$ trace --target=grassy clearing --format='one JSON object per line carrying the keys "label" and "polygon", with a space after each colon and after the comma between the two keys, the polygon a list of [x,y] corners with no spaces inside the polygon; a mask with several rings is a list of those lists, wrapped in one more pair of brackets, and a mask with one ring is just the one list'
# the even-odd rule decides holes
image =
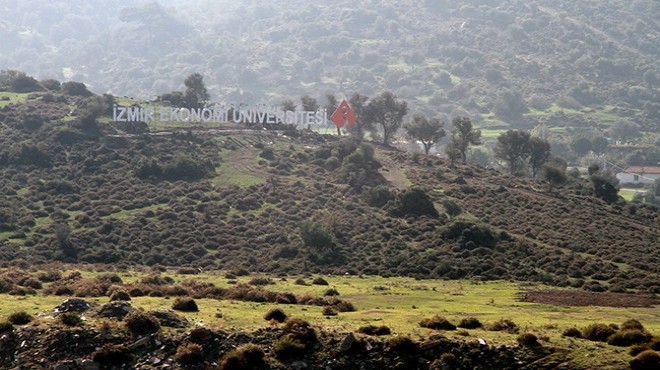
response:
{"label": "grassy clearing", "polygon": [[[4,92],[0,92],[0,108],[1,108],[9,104],[14,104],[23,103],[27,101],[27,97],[32,93],[24,93]],[[5,100],[7,98],[10,100]]]}
{"label": "grassy clearing", "polygon": [[646,192],[646,189],[634,188],[621,188],[619,192],[619,196],[620,194],[626,201],[630,202],[637,193],[642,193],[642,194]]}
{"label": "grassy clearing", "polygon": [[228,186],[235,185],[242,187],[247,187],[252,185],[256,185],[264,183],[266,179],[247,172],[244,168],[258,168],[259,157],[255,155],[245,156],[241,156],[242,150],[237,151],[223,150],[220,152],[221,164],[216,169],[217,176],[212,179],[213,185],[224,185]]}
{"label": "grassy clearing", "polygon": [[[333,317],[323,317],[322,307],[209,299],[196,299],[200,312],[180,313],[195,324],[227,329],[253,330],[270,325],[263,318],[264,313],[274,306],[279,306],[291,317],[299,317],[324,330],[344,332],[353,331],[364,325],[387,325],[394,335],[403,334],[426,337],[434,331],[419,327],[419,320],[436,315],[444,316],[456,325],[465,317],[476,317],[485,325],[501,319],[510,319],[520,327],[520,332],[533,332],[553,346],[570,350],[567,358],[576,363],[609,365],[601,368],[616,368],[629,359],[625,353],[628,349],[561,337],[561,333],[568,327],[582,328],[592,323],[620,324],[630,318],[638,319],[651,333],[660,334],[660,312],[657,307],[646,308],[575,307],[519,302],[516,297],[518,293],[528,288],[546,288],[541,285],[502,281],[478,283],[467,281],[418,280],[408,278],[385,278],[377,276],[325,276],[330,286],[308,285],[295,285],[296,276],[284,278],[271,277],[274,283],[264,288],[268,290],[292,292],[321,297],[329,287],[338,289],[341,298],[354,304],[358,311],[342,313]],[[21,297],[1,294],[0,321],[13,312],[23,310],[46,322],[53,320],[52,309],[67,297],[41,296],[42,295]],[[467,331],[469,336],[459,335],[454,331],[442,332],[446,336],[464,340],[484,339],[492,344],[516,345],[516,334],[475,329]],[[191,279],[213,283],[221,288],[234,285],[218,271],[191,276],[168,273],[178,283]],[[132,299],[131,304],[148,310],[170,308],[174,299],[163,297],[137,297]],[[119,273],[125,283],[137,281],[145,274],[133,271]],[[107,303],[107,297],[88,299],[98,304]],[[237,277],[236,282],[247,283],[252,277]],[[84,277],[94,277],[98,272],[82,271]],[[310,284],[313,279],[308,276],[303,279]],[[87,317],[89,324],[94,322],[93,318]]]}

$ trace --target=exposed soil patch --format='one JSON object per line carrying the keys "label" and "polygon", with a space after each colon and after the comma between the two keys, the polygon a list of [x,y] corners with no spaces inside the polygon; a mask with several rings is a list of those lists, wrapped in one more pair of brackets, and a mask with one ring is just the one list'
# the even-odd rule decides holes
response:
{"label": "exposed soil patch", "polygon": [[519,301],[568,306],[593,306],[616,307],[650,307],[660,304],[660,300],[657,296],[606,292],[591,292],[575,290],[530,290],[519,293]]}

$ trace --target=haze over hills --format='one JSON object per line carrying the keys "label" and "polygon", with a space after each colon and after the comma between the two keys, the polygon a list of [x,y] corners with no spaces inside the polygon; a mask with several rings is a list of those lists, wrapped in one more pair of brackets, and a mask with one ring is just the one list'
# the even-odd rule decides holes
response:
{"label": "haze over hills", "polygon": [[413,111],[432,115],[466,113],[485,128],[532,127],[539,124],[595,127],[602,130],[617,122],[635,122],[645,131],[658,132],[660,68],[659,3],[652,0],[623,1],[539,1],[532,3],[514,0],[434,1],[250,1],[177,1],[140,2],[113,0],[104,3],[32,0],[0,5],[0,69],[19,69],[37,77],[86,81],[94,92],[148,98],[181,88],[180,81],[195,71],[204,75],[214,101],[241,103],[278,103],[287,98],[306,94],[321,99],[326,93],[351,95],[354,91],[371,96],[388,89],[409,102]]}

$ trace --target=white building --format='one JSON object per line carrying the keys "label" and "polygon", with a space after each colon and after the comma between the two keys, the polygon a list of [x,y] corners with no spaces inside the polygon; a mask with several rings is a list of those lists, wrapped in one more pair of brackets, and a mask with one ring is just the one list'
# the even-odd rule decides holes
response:
{"label": "white building", "polygon": [[653,184],[656,179],[660,178],[660,166],[629,166],[622,172],[616,174],[616,178],[620,181],[621,184]]}

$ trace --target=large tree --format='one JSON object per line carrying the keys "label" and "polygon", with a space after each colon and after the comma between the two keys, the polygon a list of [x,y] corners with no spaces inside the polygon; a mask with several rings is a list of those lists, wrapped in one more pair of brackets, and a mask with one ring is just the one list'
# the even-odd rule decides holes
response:
{"label": "large tree", "polygon": [[[354,130],[358,137],[362,139],[364,130],[367,120],[365,120],[365,110],[369,97],[365,95],[362,95],[356,92],[350,98],[348,102],[351,107],[357,116],[357,120],[355,125],[351,129],[349,126],[349,130]],[[330,111],[329,114],[333,114]]]}
{"label": "large tree", "polygon": [[315,98],[313,98],[308,95],[301,96],[301,102],[302,110],[305,111],[317,111],[320,107],[320,106]]}
{"label": "large tree", "polygon": [[530,134],[526,132],[517,130],[510,130],[498,136],[496,145],[494,149],[494,153],[495,157],[504,161],[512,174],[519,172],[520,164],[528,158],[530,154]]}
{"label": "large tree", "polygon": [[406,126],[406,133],[412,138],[419,141],[423,144],[425,153],[427,156],[433,144],[435,144],[446,135],[445,131],[443,127],[445,123],[436,118],[429,119],[424,116],[419,115],[415,115],[411,123]]}
{"label": "large tree", "polygon": [[207,90],[203,81],[203,76],[199,73],[194,73],[185,78],[184,84],[186,87],[185,96],[185,100],[189,108],[199,108],[203,106],[207,103],[210,98],[210,96]]}
{"label": "large tree", "polygon": [[366,108],[365,121],[381,126],[383,134],[383,144],[388,145],[393,134],[402,126],[404,116],[408,113],[407,103],[398,99],[392,92],[387,91],[370,100]]}
{"label": "large tree", "polygon": [[550,157],[551,147],[548,141],[537,137],[531,137],[529,140],[529,164],[532,171],[532,176],[536,177],[540,170]]}
{"label": "large tree", "polygon": [[482,131],[473,129],[470,119],[466,117],[457,116],[452,121],[453,126],[451,136],[451,152],[459,151],[462,162],[466,164],[468,148],[472,145],[480,145],[481,143],[480,139]]}

